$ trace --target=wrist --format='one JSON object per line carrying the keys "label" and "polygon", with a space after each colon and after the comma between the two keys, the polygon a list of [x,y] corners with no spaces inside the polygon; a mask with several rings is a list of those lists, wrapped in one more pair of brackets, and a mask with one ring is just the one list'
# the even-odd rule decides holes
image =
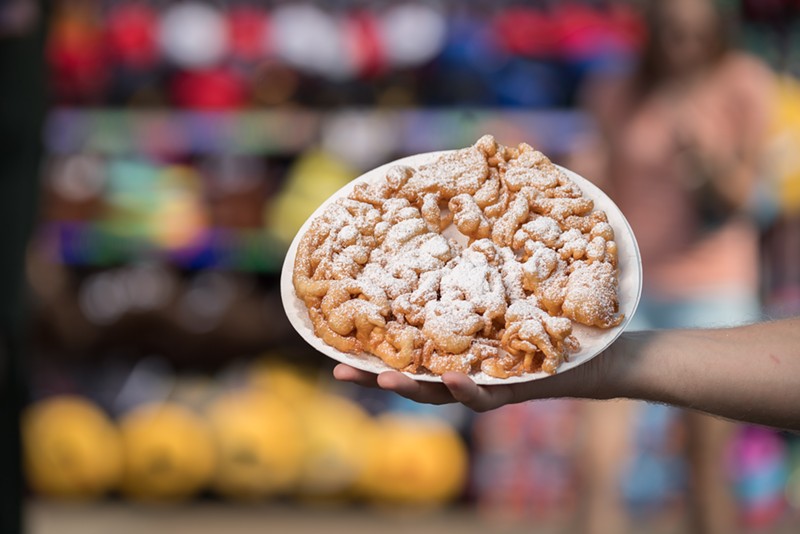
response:
{"label": "wrist", "polygon": [[653,381],[653,362],[647,362],[654,357],[651,355],[654,338],[658,335],[653,332],[645,331],[625,332],[598,358],[602,358],[600,371],[598,375],[597,398],[607,399],[622,398],[651,400],[651,396],[656,385]]}
{"label": "wrist", "polygon": [[568,397],[601,400],[607,400],[617,398],[648,398],[644,395],[653,388],[648,382],[652,373],[643,360],[650,357],[645,349],[653,335],[649,332],[624,333],[607,349],[587,362],[571,370],[560,373],[539,381],[534,381],[521,384],[518,393],[519,401],[548,398]]}

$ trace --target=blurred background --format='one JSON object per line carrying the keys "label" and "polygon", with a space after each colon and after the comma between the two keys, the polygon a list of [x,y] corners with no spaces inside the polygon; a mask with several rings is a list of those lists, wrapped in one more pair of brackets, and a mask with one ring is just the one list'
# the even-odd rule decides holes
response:
{"label": "blurred background", "polygon": [[286,248],[305,218],[334,191],[367,169],[408,154],[467,146],[488,132],[507,145],[525,141],[604,188],[627,214],[642,247],[646,284],[635,328],[727,325],[800,313],[800,82],[800,2],[793,0],[339,1],[171,0],[4,0],[0,5],[0,325],[2,532],[34,534],[257,531],[402,532],[796,532],[800,526],[800,439],[787,434],[630,402],[595,403],[560,400],[515,405],[477,416],[458,407],[418,406],[392,394],[333,383],[331,362],[307,348],[287,323],[279,298],[279,271]]}

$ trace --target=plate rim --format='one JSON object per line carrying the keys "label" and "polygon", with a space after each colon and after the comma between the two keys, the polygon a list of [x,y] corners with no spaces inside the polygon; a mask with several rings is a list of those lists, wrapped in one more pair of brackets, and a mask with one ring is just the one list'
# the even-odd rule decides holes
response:
{"label": "plate rim", "polygon": [[[305,311],[305,304],[297,297],[292,279],[296,254],[299,242],[314,220],[321,215],[329,205],[350,192],[358,183],[375,179],[393,166],[404,165],[415,167],[435,161],[439,157],[458,150],[443,150],[409,155],[366,171],[343,186],[319,205],[298,230],[286,252],[282,266],[280,280],[282,304],[286,315],[295,330],[311,347],[334,360],[368,372],[378,374],[388,371],[395,371],[376,356],[365,352],[357,355],[342,352],[324,343],[291,307],[299,303]],[[639,246],[630,223],[616,204],[605,192],[592,182],[579,174],[560,165],[555,165],[577,183],[584,195],[596,202],[598,195],[613,207],[623,223],[631,244],[636,272],[628,275],[637,277],[630,313],[626,313],[621,324],[606,331],[610,334],[600,348],[576,361],[567,361],[558,366],[557,375],[583,365],[603,352],[616,341],[630,323],[640,303],[643,285],[642,261]],[[482,377],[483,373],[477,373],[469,376],[479,385],[498,385],[531,382],[553,376],[541,371],[502,379],[491,377]],[[419,382],[442,382],[439,375],[402,373]],[[384,367],[378,371],[366,365],[370,363]],[[411,165],[411,161],[424,160]],[[587,195],[586,186],[592,191]],[[621,286],[621,275],[617,286]]]}

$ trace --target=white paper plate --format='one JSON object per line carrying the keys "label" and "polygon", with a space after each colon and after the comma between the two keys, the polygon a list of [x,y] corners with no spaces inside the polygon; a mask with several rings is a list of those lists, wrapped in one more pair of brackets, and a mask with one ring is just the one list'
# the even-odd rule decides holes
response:
{"label": "white paper plate", "polygon": [[[642,287],[642,266],[637,242],[629,224],[619,209],[608,196],[592,183],[568,169],[561,168],[580,187],[584,195],[594,201],[595,209],[604,210],[615,233],[618,250],[620,312],[626,316],[619,326],[607,330],[575,324],[573,331],[582,346],[580,351],[570,355],[570,360],[559,367],[558,372],[569,370],[586,362],[603,351],[621,334],[633,316],[638,305]],[[281,296],[286,313],[292,325],[311,346],[327,356],[356,368],[377,374],[392,369],[376,357],[366,353],[356,355],[342,352],[328,345],[315,335],[304,303],[295,293],[292,278],[298,243],[312,222],[333,202],[348,195],[356,184],[363,182],[371,183],[383,179],[391,165],[405,165],[415,168],[434,161],[446,152],[433,152],[410,156],[387,164],[367,172],[341,189],[321,205],[303,225],[294,239],[285,258],[281,275]],[[476,383],[486,385],[525,382],[550,376],[543,372],[526,374],[505,379],[494,378],[480,372],[471,376]],[[441,382],[440,377],[430,374],[406,374],[418,381]],[[445,230],[446,235],[464,238],[455,230],[452,234]]]}

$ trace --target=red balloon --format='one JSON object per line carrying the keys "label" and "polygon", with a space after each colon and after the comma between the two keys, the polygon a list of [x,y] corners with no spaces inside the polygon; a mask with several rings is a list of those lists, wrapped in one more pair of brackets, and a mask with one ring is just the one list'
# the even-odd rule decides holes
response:
{"label": "red balloon", "polygon": [[95,103],[101,96],[107,80],[107,66],[103,43],[102,33],[93,20],[80,14],[63,14],[55,20],[48,39],[46,57],[51,69],[52,85],[58,99],[63,103]]}
{"label": "red balloon", "polygon": [[267,14],[262,10],[249,6],[233,7],[228,14],[229,43],[231,56],[247,61],[257,61],[262,59],[268,54],[269,22]]}
{"label": "red balloon", "polygon": [[134,67],[145,67],[152,66],[159,59],[159,50],[157,37],[158,19],[157,14],[146,3],[132,2],[115,6],[108,15],[107,24],[107,38],[108,51],[113,60]]}
{"label": "red balloon", "polygon": [[553,53],[557,36],[557,29],[550,15],[540,9],[521,7],[515,7],[504,10],[496,16],[493,22],[494,30],[499,40],[509,53],[522,56],[549,56]]}
{"label": "red balloon", "polygon": [[241,77],[231,70],[220,67],[203,70],[181,72],[174,77],[171,84],[171,94],[176,105],[185,108],[203,110],[221,110],[239,108],[244,106],[248,99],[248,95],[246,83]]}
{"label": "red balloon", "polygon": [[631,7],[619,6],[609,7],[605,9],[570,2],[559,6],[554,14],[556,25],[559,29],[558,48],[565,54],[575,56],[590,56],[604,50],[630,51],[638,49],[643,42],[646,30],[640,16]]}
{"label": "red balloon", "polygon": [[360,77],[369,78],[383,72],[386,67],[386,61],[379,31],[378,21],[373,13],[365,10],[360,10],[350,13],[345,19],[346,40],[348,51],[352,56]]}

